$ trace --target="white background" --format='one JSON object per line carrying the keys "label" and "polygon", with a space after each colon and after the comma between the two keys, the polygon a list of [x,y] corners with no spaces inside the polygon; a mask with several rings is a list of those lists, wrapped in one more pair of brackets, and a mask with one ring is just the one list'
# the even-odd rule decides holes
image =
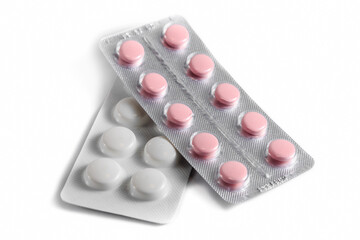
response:
{"label": "white background", "polygon": [[[225,1],[166,0],[156,2],[144,1],[77,1],[72,0],[48,1],[14,1],[0,2],[0,111],[1,115],[0,134],[1,138],[0,193],[0,239],[9,239],[237,239],[359,239],[360,205],[359,123],[360,111],[360,1],[341,0]],[[61,202],[59,193],[86,136],[98,109],[116,76],[98,49],[98,41],[104,35],[166,17],[174,14],[183,15],[197,32],[220,62],[260,106],[317,161],[313,169],[278,188],[240,205],[229,207],[196,175],[190,180],[179,213],[169,225],[157,225],[71,206]]]}

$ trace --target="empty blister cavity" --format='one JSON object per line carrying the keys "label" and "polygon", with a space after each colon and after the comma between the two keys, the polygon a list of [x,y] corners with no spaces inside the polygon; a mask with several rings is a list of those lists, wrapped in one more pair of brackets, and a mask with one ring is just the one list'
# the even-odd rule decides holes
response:
{"label": "empty blister cavity", "polygon": [[119,101],[116,105],[113,111],[113,115],[115,120],[120,124],[131,127],[144,125],[150,121],[150,119],[148,115],[147,114],[137,102],[133,97],[128,97]]}
{"label": "empty blister cavity", "polygon": [[252,138],[261,137],[265,135],[266,135],[267,130],[267,126],[268,124],[266,118],[261,114],[257,112],[247,112],[240,115],[238,120],[238,124],[240,128],[241,134],[246,137]]}
{"label": "empty blister cavity", "polygon": [[95,160],[88,165],[85,170],[84,175],[84,180],[87,185],[92,188],[99,190],[107,190],[112,189],[118,187],[122,183],[126,176],[126,172],[115,160],[107,158],[101,158],[96,160]]}
{"label": "empty blister cavity", "polygon": [[193,120],[193,113],[191,109],[186,105],[181,103],[174,103],[166,106],[165,109],[166,122],[169,127],[181,129],[186,128],[190,126]]}
{"label": "empty blister cavity", "polygon": [[237,105],[238,102],[240,97],[240,92],[234,85],[227,83],[222,83],[220,84],[215,84],[212,88],[213,103],[216,107],[221,108],[231,108]]}
{"label": "empty blister cavity", "polygon": [[246,166],[239,162],[235,161],[229,161],[224,163],[220,166],[218,180],[220,185],[225,188],[229,190],[237,190],[241,189],[246,186],[246,184],[248,180],[248,172]]}
{"label": "empty blister cavity", "polygon": [[135,134],[129,129],[125,127],[113,127],[104,132],[100,139],[99,145],[102,152],[109,156],[122,157],[128,157],[132,155],[135,151],[137,147],[137,142]]}
{"label": "empty blister cavity", "polygon": [[131,67],[138,66],[142,63],[145,53],[143,46],[137,41],[131,40],[127,40],[118,43],[118,48],[117,46],[116,52],[118,56],[118,63],[121,65],[127,66]]}
{"label": "empty blister cavity", "polygon": [[157,73],[149,73],[145,74],[142,74],[139,81],[140,85],[140,94],[145,97],[152,98],[160,98],[164,96],[166,94],[168,86],[166,79],[161,75]]}
{"label": "empty blister cavity", "polygon": [[144,150],[144,159],[147,164],[152,166],[155,167],[167,167],[172,166],[176,163],[178,158],[178,154],[175,148],[174,147],[165,137],[161,136],[157,136],[149,140],[146,144]]}
{"label": "empty blister cavity", "polygon": [[188,57],[186,66],[187,66],[187,74],[193,78],[200,80],[208,78],[211,76],[214,70],[215,65],[212,59],[208,56],[204,54],[192,54]]}
{"label": "empty blister cavity", "polygon": [[210,159],[214,159],[218,154],[220,149],[219,146],[219,142],[217,138],[212,134],[205,132],[201,132],[199,133],[195,133],[191,139],[191,151],[196,158],[204,159],[205,160]]}
{"label": "empty blister cavity", "polygon": [[163,44],[168,47],[174,49],[181,49],[185,48],[189,40],[189,33],[187,29],[183,26],[178,24],[173,24],[165,28],[163,35]]}
{"label": "empty blister cavity", "polygon": [[166,196],[169,190],[169,184],[167,179],[165,175],[159,170],[151,168],[147,168],[139,171],[132,176],[130,182],[130,192],[133,197],[142,200],[157,200],[162,198]]}
{"label": "empty blister cavity", "polygon": [[266,159],[268,163],[274,166],[288,166],[294,163],[294,162],[296,158],[296,149],[294,145],[290,142],[286,140],[282,139],[272,140],[268,145],[267,150]]}

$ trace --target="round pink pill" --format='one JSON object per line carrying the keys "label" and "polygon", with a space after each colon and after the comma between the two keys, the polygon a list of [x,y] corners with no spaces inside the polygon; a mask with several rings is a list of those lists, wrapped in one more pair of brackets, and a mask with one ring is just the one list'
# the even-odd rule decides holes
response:
{"label": "round pink pill", "polygon": [[193,113],[191,109],[187,106],[183,104],[179,103],[174,103],[168,108],[167,113],[167,121],[170,127],[178,127],[183,128],[188,126],[191,122],[193,117]]}
{"label": "round pink pill", "polygon": [[148,97],[160,97],[164,96],[167,90],[167,82],[165,78],[161,75],[157,73],[147,73],[142,80],[141,85],[141,94]]}
{"label": "round pink pill", "polygon": [[203,132],[204,133],[199,133],[194,136],[192,140],[192,149],[194,153],[194,154],[203,159],[209,159],[215,157],[218,151],[219,147],[219,143],[217,138],[213,135],[209,133]]}
{"label": "round pink pill", "polygon": [[145,52],[143,46],[138,42],[133,40],[129,40],[122,43],[119,50],[119,63],[122,64],[133,65],[137,65],[141,63],[143,59]]}
{"label": "round pink pill", "polygon": [[204,54],[197,54],[192,57],[189,63],[189,69],[191,73],[197,77],[201,78],[205,78],[209,77],[212,73],[214,69],[214,65],[215,67],[213,60],[208,56]]}
{"label": "round pink pill", "polygon": [[217,86],[215,91],[214,94],[215,100],[221,104],[227,107],[235,105],[238,101],[240,97],[240,93],[238,89],[234,86],[231,84],[226,83],[222,83]]}
{"label": "round pink pill", "polygon": [[235,190],[241,188],[246,180],[248,176],[247,169],[242,163],[235,161],[230,161],[221,165],[219,173],[220,183],[225,187],[227,187],[231,189],[231,190]]}
{"label": "round pink pill", "polygon": [[174,24],[167,28],[167,29],[164,35],[164,43],[168,46],[172,48],[179,49],[184,48],[188,42],[189,38],[189,33],[185,27],[181,25],[177,24]]}
{"label": "round pink pill", "polygon": [[248,134],[252,136],[264,136],[266,133],[267,125],[267,121],[265,117],[261,114],[256,112],[247,112],[243,117],[241,121],[241,125],[243,133]]}
{"label": "round pink pill", "polygon": [[282,139],[278,139],[270,142],[268,146],[268,153],[267,160],[270,164],[275,165],[286,165],[293,160],[295,156],[296,150],[295,146],[290,142],[286,140]]}

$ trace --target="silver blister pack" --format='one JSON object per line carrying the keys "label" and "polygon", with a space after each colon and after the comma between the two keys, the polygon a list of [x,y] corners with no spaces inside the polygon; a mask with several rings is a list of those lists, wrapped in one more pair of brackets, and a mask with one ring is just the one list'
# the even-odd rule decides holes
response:
{"label": "silver blister pack", "polygon": [[172,144],[165,138],[134,98],[129,95],[120,81],[115,81],[114,85],[105,100],[99,112],[62,190],[61,195],[62,200],[71,204],[87,208],[161,224],[167,223],[171,220],[177,209],[186,186],[192,168],[176,150]]}
{"label": "silver blister pack", "polygon": [[121,80],[163,133],[194,168],[225,201],[232,203],[238,203],[258,195],[284,183],[311,168],[314,163],[313,159],[276,124],[246,93],[216,60],[183,17],[174,16],[127,31],[104,37],[100,42],[101,49]]}

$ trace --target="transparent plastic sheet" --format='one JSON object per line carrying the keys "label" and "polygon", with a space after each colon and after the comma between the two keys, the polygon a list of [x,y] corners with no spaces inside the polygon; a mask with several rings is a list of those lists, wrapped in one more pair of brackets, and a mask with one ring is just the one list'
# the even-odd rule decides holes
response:
{"label": "transparent plastic sheet", "polygon": [[[61,195],[62,200],[71,204],[87,208],[138,219],[161,224],[167,223],[171,220],[177,209],[186,186],[192,168],[178,153],[176,158],[171,165],[165,166],[160,161],[156,167],[145,159],[145,147],[149,140],[159,136],[164,136],[159,131],[154,123],[149,119],[144,125],[138,126],[129,126],[122,123],[114,117],[114,108],[120,100],[126,99],[130,96],[125,90],[123,84],[119,81],[115,81],[114,85],[105,100],[96,118],[87,138],[63,188]],[[137,141],[137,146],[132,154],[122,157],[110,156],[101,151],[100,143],[104,132],[120,126],[128,128],[135,134]],[[124,171],[122,181],[107,189],[97,189],[98,186],[88,182],[86,175],[87,167],[93,162],[100,159],[108,159],[113,160],[119,164]],[[146,195],[157,199],[145,199],[141,193],[134,192],[131,186],[132,177],[137,173],[146,169],[153,169],[158,170],[167,178],[166,189],[158,195]]]}
{"label": "transparent plastic sheet", "polygon": [[[161,132],[168,138],[185,158],[194,168],[225,201],[232,203],[238,203],[258,195],[284,183],[311,168],[314,163],[313,159],[266,114],[246,93],[216,60],[183,17],[175,16],[142,26],[138,28],[104,37],[100,42],[100,47],[109,62],[134,97],[149,115],[156,124]],[[223,186],[219,180],[219,168],[228,161],[236,161],[242,163],[247,169],[248,178],[242,187],[236,190]],[[206,160],[195,157],[191,150],[191,140],[195,133],[209,132],[219,140],[219,153],[212,159]],[[283,139],[293,144],[296,150],[291,164],[284,166],[275,166],[267,161],[269,143],[277,139]],[[139,90],[139,85],[144,74],[151,72],[158,73],[167,80],[167,93],[160,98],[147,98]],[[168,106],[174,103],[184,104],[192,110],[193,116],[191,124],[183,129],[171,128],[164,120]],[[253,111],[259,113],[267,119],[267,129],[265,135],[261,137],[248,137],[241,133],[242,127],[239,123],[244,114]],[[127,40],[134,40],[140,43],[144,48],[144,57],[141,63],[134,67],[122,65],[119,61],[119,46]],[[205,54],[213,60],[215,66],[211,76],[199,80],[188,74],[188,67],[189,59],[196,54]],[[164,31],[173,24],[183,25],[189,31],[189,41],[185,48],[175,50],[168,47],[163,41]],[[233,107],[223,109],[214,103],[214,89],[220,83],[229,83],[238,89],[240,97]]]}

